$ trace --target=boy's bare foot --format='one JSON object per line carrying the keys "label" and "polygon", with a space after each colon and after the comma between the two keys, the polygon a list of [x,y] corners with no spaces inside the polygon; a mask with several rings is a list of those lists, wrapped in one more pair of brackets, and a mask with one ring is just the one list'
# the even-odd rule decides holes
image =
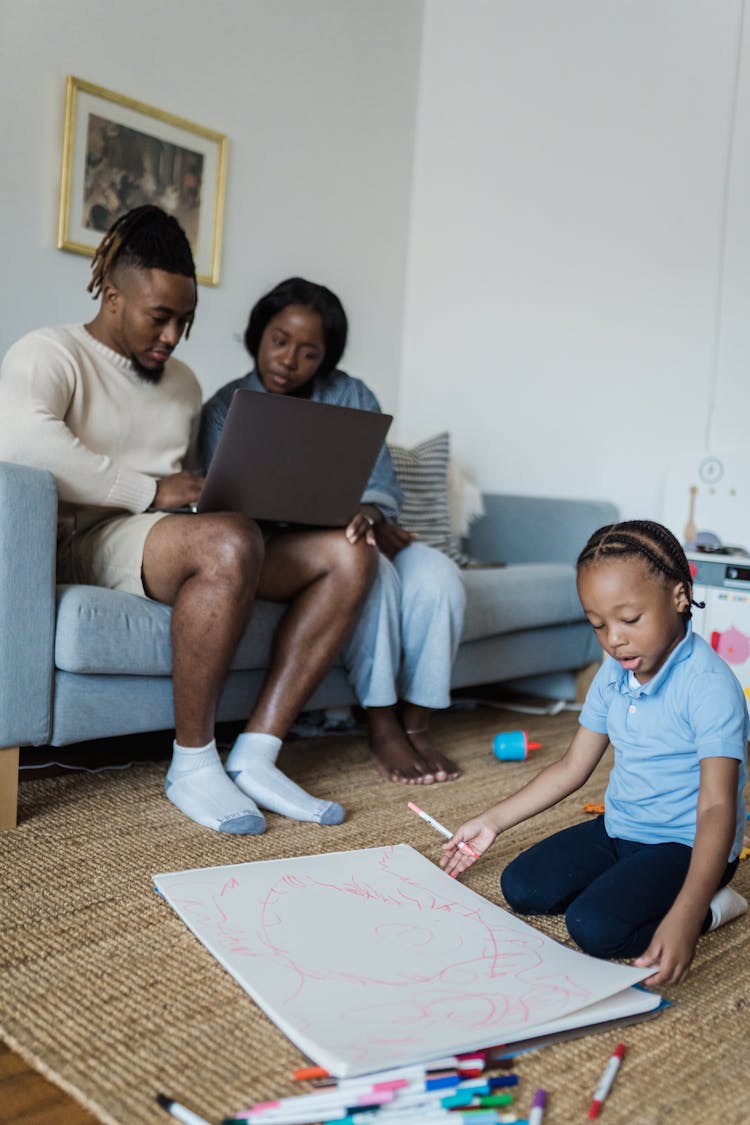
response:
{"label": "boy's bare foot", "polygon": [[376,767],[383,776],[392,782],[413,785],[422,785],[451,780],[459,776],[458,767],[434,748],[426,730],[407,735],[399,720],[395,707],[371,708],[366,711],[368,726],[368,739],[375,761]]}

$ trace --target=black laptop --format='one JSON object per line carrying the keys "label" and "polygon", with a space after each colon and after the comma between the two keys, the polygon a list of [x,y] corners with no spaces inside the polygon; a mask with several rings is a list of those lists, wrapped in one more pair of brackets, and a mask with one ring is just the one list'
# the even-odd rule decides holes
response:
{"label": "black laptop", "polygon": [[284,395],[238,389],[232,397],[226,420],[197,505],[198,512],[239,511],[258,520],[305,526],[331,527],[346,526],[355,513],[393,418],[389,415],[340,406],[335,406]]}

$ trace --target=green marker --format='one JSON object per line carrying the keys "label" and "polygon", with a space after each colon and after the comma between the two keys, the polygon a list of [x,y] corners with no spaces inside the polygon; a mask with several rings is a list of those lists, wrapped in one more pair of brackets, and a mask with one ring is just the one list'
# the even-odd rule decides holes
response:
{"label": "green marker", "polygon": [[481,1094],[466,1090],[453,1095],[447,1096],[441,1099],[441,1107],[448,1109],[462,1109],[468,1112],[476,1109],[512,1105],[513,1095],[508,1093],[504,1094]]}

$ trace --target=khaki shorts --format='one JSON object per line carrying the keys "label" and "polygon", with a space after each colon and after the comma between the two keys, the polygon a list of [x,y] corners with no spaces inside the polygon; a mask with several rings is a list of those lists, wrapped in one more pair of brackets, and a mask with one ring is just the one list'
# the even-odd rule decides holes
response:
{"label": "khaki shorts", "polygon": [[68,540],[60,554],[58,581],[102,586],[147,597],[142,580],[142,562],[146,539],[152,527],[168,513],[162,511],[111,517],[84,531],[74,533]]}

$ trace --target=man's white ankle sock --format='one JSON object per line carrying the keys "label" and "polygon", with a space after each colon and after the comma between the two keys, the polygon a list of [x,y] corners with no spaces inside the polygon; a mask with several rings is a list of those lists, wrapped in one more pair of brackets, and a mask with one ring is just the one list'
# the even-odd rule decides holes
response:
{"label": "man's white ankle sock", "polygon": [[195,822],[217,831],[238,835],[263,833],[266,826],[264,817],[255,805],[226,775],[214,739],[206,747],[186,748],[173,743],[173,757],[165,782],[165,794],[182,812]]}
{"label": "man's white ankle sock", "polygon": [[709,928],[709,932],[718,928],[722,925],[744,914],[748,908],[748,904],[746,900],[729,886],[723,886],[713,897],[710,904],[710,910],[712,918]]}
{"label": "man's white ankle sock", "polygon": [[341,824],[345,815],[344,809],[337,803],[317,799],[309,794],[280,771],[274,764],[282,744],[282,740],[272,735],[254,732],[245,732],[239,735],[226,761],[226,770],[237,786],[262,807],[293,819],[330,825]]}

